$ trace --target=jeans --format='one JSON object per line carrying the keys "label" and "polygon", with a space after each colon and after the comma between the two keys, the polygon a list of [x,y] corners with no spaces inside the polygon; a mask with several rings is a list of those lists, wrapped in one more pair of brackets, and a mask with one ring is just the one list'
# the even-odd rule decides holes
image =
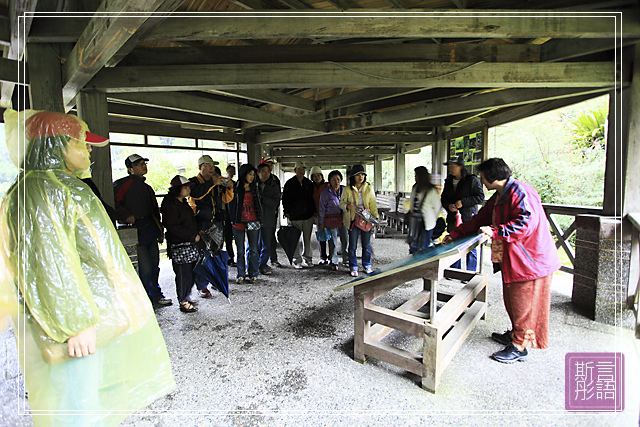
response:
{"label": "jeans", "polygon": [[265,227],[263,226],[260,231],[261,247],[259,269],[265,269],[270,258],[272,263],[277,262],[276,244],[275,227]]}
{"label": "jeans", "polygon": [[294,252],[294,256],[293,260],[294,264],[300,264],[304,260],[307,264],[312,265],[312,250],[310,242],[313,229],[313,216],[308,219],[304,220],[300,220],[290,221],[290,224],[296,228],[302,231],[303,245],[304,251],[302,257],[301,256],[300,244],[297,245]]}
{"label": "jeans", "polygon": [[176,292],[179,303],[190,301],[190,295],[194,282],[195,276],[193,272],[196,263],[177,263],[172,261],[172,264],[175,274]]}
{"label": "jeans", "polygon": [[140,279],[151,301],[154,303],[164,298],[164,296],[158,282],[159,274],[159,252],[158,241],[153,242],[145,245],[138,245],[137,248],[138,266]]}
{"label": "jeans", "polygon": [[[258,268],[259,264],[259,248],[260,230],[240,230],[233,227],[233,232],[237,250],[237,277],[247,277],[245,255],[248,251],[248,277],[252,278],[258,276],[259,272]],[[245,234],[246,232],[248,243],[248,250],[245,250]]]}
{"label": "jeans", "polygon": [[337,243],[339,237],[342,250],[343,263],[346,264],[349,260],[349,253],[347,249],[348,245],[348,232],[345,226],[338,228],[328,228],[331,234],[332,238],[329,242],[329,258],[332,264],[337,265],[339,261],[338,254],[338,247]]}
{"label": "jeans", "polygon": [[[467,264],[466,269],[466,270],[475,272],[476,270],[477,272],[477,248],[475,248],[467,254],[466,259]],[[461,267],[461,260],[457,261],[451,265],[451,268],[456,268],[460,269]]]}
{"label": "jeans", "polygon": [[428,248],[431,243],[431,238],[433,234],[433,229],[429,230],[424,230],[424,227],[420,232],[418,240],[418,245],[416,246],[410,245],[409,251],[411,255],[412,254],[417,251]]}
{"label": "jeans", "polygon": [[358,238],[361,235],[362,247],[362,264],[365,269],[371,268],[371,247],[370,243],[372,231],[365,232],[354,226],[352,230],[349,231],[349,259],[351,271],[357,271],[358,267],[356,253]]}

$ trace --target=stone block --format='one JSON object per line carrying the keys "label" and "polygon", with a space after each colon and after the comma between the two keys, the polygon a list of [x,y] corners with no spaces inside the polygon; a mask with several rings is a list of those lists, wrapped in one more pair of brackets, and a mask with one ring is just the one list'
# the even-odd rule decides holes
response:
{"label": "stone block", "polygon": [[605,302],[603,301],[597,303],[596,306],[594,320],[603,323],[613,325],[617,325],[621,317],[621,313],[623,313],[625,309],[625,305],[622,303]]}

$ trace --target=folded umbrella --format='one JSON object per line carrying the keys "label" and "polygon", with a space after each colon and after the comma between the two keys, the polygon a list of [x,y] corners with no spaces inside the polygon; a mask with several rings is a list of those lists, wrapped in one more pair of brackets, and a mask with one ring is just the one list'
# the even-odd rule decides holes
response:
{"label": "folded umbrella", "polygon": [[294,254],[300,238],[301,230],[298,229],[292,226],[282,226],[277,233],[277,238],[289,260],[290,264],[293,265],[293,260]]}
{"label": "folded umbrella", "polygon": [[202,258],[197,262],[193,272],[195,273],[211,283],[215,288],[225,295],[229,301],[228,268],[228,256],[226,251],[220,250],[218,256],[212,256],[208,251],[204,251]]}

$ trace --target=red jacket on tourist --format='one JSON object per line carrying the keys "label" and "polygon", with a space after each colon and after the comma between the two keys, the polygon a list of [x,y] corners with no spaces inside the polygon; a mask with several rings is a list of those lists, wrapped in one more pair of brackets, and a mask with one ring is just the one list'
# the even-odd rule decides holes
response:
{"label": "red jacket on tourist", "polygon": [[501,267],[504,283],[528,281],[548,276],[558,270],[561,266],[556,247],[550,232],[548,222],[538,194],[531,185],[515,180],[510,176],[502,194],[499,198],[497,192],[490,198],[478,214],[450,233],[451,237],[455,239],[478,232],[480,227],[490,225],[493,232],[492,240],[497,241],[502,241],[503,253]]}

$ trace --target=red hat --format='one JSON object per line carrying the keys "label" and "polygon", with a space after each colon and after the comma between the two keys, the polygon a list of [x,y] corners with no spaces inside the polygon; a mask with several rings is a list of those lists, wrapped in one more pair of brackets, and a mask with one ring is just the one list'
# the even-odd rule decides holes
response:
{"label": "red hat", "polygon": [[41,111],[28,118],[25,122],[25,137],[30,140],[38,137],[57,136],[68,136],[98,147],[107,146],[109,139],[90,132],[86,123],[77,117],[59,112]]}

